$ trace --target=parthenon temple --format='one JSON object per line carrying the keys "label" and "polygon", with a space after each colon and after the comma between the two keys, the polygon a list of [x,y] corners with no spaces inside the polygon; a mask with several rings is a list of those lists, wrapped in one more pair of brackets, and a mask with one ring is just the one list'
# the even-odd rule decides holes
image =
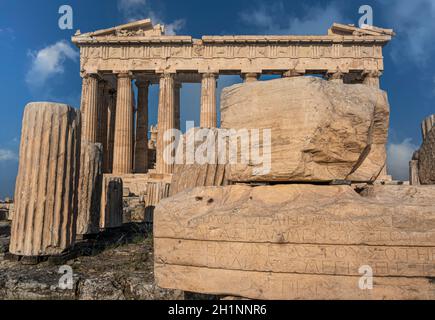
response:
{"label": "parthenon temple", "polygon": [[[384,70],[382,48],[392,39],[393,31],[374,27],[363,29],[350,25],[334,24],[328,31],[328,35],[312,36],[204,36],[200,39],[194,39],[190,36],[166,35],[163,25],[153,25],[150,18],[112,28],[83,34],[79,30],[71,40],[80,48],[81,64],[81,73],[83,80],[81,108],[83,117],[82,140],[102,143],[104,151],[104,172],[122,175],[153,173],[159,175],[173,174],[173,166],[163,162],[165,146],[162,133],[169,129],[180,129],[180,114],[184,108],[180,104],[180,92],[183,83],[202,83],[200,125],[204,128],[220,127],[217,121],[216,88],[219,75],[239,75],[247,82],[258,81],[262,75],[279,75],[283,77],[294,77],[308,75],[320,75],[329,80],[347,83],[363,83],[379,87],[379,78]],[[150,155],[148,136],[148,111],[150,107],[148,100],[149,85],[159,85],[158,119],[155,164]],[[133,80],[137,88],[137,102],[133,93]]]}
{"label": "parthenon temple", "polygon": [[[32,296],[41,272],[49,274],[47,284],[36,286],[58,293],[51,277],[63,272],[48,272],[43,268],[31,269],[30,285],[23,285],[16,265],[55,264],[72,266],[74,287],[70,290],[75,298],[109,295],[113,298],[159,298],[204,295],[208,298],[279,299],[299,300],[304,299],[435,299],[435,204],[435,115],[426,118],[422,125],[423,142],[410,163],[411,183],[393,180],[387,173],[387,146],[391,111],[387,92],[380,89],[380,78],[384,70],[383,48],[395,35],[393,30],[333,23],[326,35],[295,36],[291,35],[228,35],[193,37],[165,34],[165,27],[147,19],[89,33],[76,32],[71,41],[79,47],[82,90],[80,111],[62,103],[31,102],[24,109],[14,206],[7,202],[0,207],[0,219],[6,219],[10,233],[6,265],[13,275],[0,278],[0,299],[10,288],[30,288]],[[185,83],[201,83],[199,127],[190,128],[180,137],[173,137],[188,109],[180,97]],[[218,81],[227,75],[238,76],[242,82],[223,89],[218,101]],[[159,85],[157,106],[149,88],[154,85]],[[5,269],[0,258],[0,276]],[[157,124],[149,120],[157,113]],[[8,296],[18,299],[15,291]]]}

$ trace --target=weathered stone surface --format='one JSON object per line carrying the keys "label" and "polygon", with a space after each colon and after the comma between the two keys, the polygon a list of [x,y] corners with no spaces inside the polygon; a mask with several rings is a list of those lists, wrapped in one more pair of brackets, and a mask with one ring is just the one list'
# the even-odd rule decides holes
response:
{"label": "weathered stone surface", "polygon": [[[174,195],[188,189],[201,186],[221,186],[226,184],[225,173],[226,163],[220,163],[219,159],[221,156],[218,149],[219,141],[219,133],[220,129],[215,128],[204,131],[201,129],[195,128],[188,131],[183,138],[178,148],[176,157],[182,159],[182,164],[175,164],[170,189],[170,196]],[[209,136],[212,140],[215,147],[215,152],[209,154],[214,157],[202,164],[197,161],[193,161],[193,163],[189,163],[186,158],[186,151],[189,144],[188,141],[192,141],[191,145],[193,146],[192,151],[195,153],[203,144],[208,142]],[[209,132],[206,137],[202,132]],[[226,149],[220,151],[226,152]]]}
{"label": "weathered stone surface", "polygon": [[418,172],[420,183],[424,185],[431,185],[435,184],[435,131],[433,127],[433,123],[434,117],[430,117],[424,121],[422,125],[423,135],[424,139],[421,147],[418,152]]}
{"label": "weathered stone surface", "polygon": [[409,181],[410,185],[420,185],[419,173],[418,164],[418,160],[411,160],[409,163]]}
{"label": "weathered stone surface", "polygon": [[[352,26],[334,23],[326,35],[311,36],[273,35],[237,35],[203,36],[200,42],[190,36],[173,36],[164,34],[162,25],[153,25],[149,18],[124,25],[88,33],[76,34],[71,40],[81,48],[96,47],[96,52],[88,53],[87,49],[82,50],[82,67],[85,72],[91,72],[97,70],[120,70],[128,66],[132,72],[142,72],[146,70],[160,72],[164,70],[171,73],[197,70],[202,74],[211,72],[232,73],[237,69],[242,74],[270,71],[281,72],[299,67],[301,72],[310,71],[322,71],[329,73],[339,69],[346,73],[352,71],[361,73],[366,69],[373,71],[383,71],[383,60],[382,49],[392,38],[394,34],[393,30],[376,28],[364,29]],[[153,48],[152,52],[141,55],[135,49],[121,54],[126,42]],[[105,54],[97,54],[101,48],[114,43],[119,45]],[[167,47],[174,48],[167,54],[163,54]]]}
{"label": "weathered stone surface", "polygon": [[101,144],[98,144],[82,141],[81,152],[79,186],[78,199],[79,197],[77,224],[77,234],[81,235],[98,233],[99,231],[100,210],[102,186],[103,148]]}
{"label": "weathered stone surface", "polygon": [[[196,188],[161,201],[155,212],[155,272],[158,286],[202,293],[232,295],[259,299],[435,299],[435,285],[431,279],[435,276],[435,263],[433,255],[435,251],[435,206],[431,200],[435,195],[435,187],[376,186],[365,193],[365,198],[348,186],[282,185],[260,187],[235,186]],[[374,290],[363,290],[359,289],[360,267],[367,265],[372,268],[374,276]]]}
{"label": "weathered stone surface", "polygon": [[101,199],[100,224],[99,223],[100,229],[104,229],[120,227],[123,222],[123,182],[121,178],[111,175],[103,175],[103,187]]}
{"label": "weathered stone surface", "polygon": [[376,88],[359,84],[350,85],[327,81],[313,77],[294,77],[268,81],[247,83],[224,89],[221,105],[222,119],[222,129],[271,129],[272,138],[271,145],[271,173],[264,175],[253,175],[254,170],[259,167],[251,163],[245,164],[231,165],[228,177],[230,181],[329,181],[337,179],[343,179],[355,181],[375,181],[384,168],[386,160],[385,146],[388,134],[389,108],[386,93]]}
{"label": "weathered stone surface", "polygon": [[123,187],[124,189],[128,189],[130,195],[131,194],[132,194],[136,196],[142,196],[146,194],[146,192],[147,184],[150,179],[150,175],[144,174],[129,174],[127,175],[122,175],[118,176],[121,177],[123,181]]}
{"label": "weathered stone surface", "polygon": [[75,240],[77,209],[77,189],[79,172],[80,144],[80,116],[78,111],[66,105],[42,102],[28,104],[25,109],[23,118],[18,173],[15,194],[15,212],[13,221],[10,248],[10,252],[17,255],[29,256],[52,255],[59,254],[71,247]]}

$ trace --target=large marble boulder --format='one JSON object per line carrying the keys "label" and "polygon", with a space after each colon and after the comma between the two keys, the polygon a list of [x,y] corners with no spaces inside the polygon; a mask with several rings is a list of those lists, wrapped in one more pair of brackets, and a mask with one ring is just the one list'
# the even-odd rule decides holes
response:
{"label": "large marble boulder", "polygon": [[[435,284],[432,279],[435,275],[434,253],[435,249],[435,205],[432,200],[435,196],[435,187],[412,187],[408,186],[376,187],[358,195],[350,186],[322,186],[296,184],[252,187],[245,185],[194,188],[162,201],[155,210],[155,273],[157,285],[161,287],[201,293],[236,296],[257,299],[435,299]],[[364,276],[372,275],[373,290],[367,290]]]}
{"label": "large marble boulder", "polygon": [[271,129],[271,171],[260,176],[256,172],[259,166],[251,163],[231,165],[228,178],[232,181],[244,182],[251,181],[316,181],[320,182],[335,180],[372,181],[377,179],[385,166],[386,160],[385,146],[387,141],[389,120],[389,106],[386,93],[376,88],[361,84],[344,84],[313,77],[297,77],[241,84],[224,89],[221,101],[222,129]]}

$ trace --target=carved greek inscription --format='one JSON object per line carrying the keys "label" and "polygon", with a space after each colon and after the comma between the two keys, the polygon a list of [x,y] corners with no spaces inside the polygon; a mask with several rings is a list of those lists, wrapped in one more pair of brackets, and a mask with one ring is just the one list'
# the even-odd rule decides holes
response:
{"label": "carved greek inscription", "polygon": [[374,274],[380,276],[435,276],[435,247],[397,247],[375,246],[349,246],[337,245],[275,244],[228,242],[179,240],[156,238],[157,258],[171,264],[187,265],[234,270],[279,272],[313,274],[349,275],[358,276],[360,265],[370,265],[373,269]]}
{"label": "carved greek inscription", "polygon": [[[355,217],[343,218],[337,221],[329,215],[307,214],[290,214],[284,215],[277,214],[272,216],[262,217],[248,215],[243,217],[232,214],[225,214],[216,216],[204,215],[190,219],[186,228],[174,229],[165,229],[166,234],[158,233],[160,237],[177,237],[178,232],[192,239],[241,241],[250,241],[280,243],[308,243],[331,244],[357,244],[364,243],[378,245],[412,245],[427,246],[433,244],[435,239],[435,231],[429,230],[422,232],[413,232],[394,222],[392,215],[376,216],[362,216],[356,220]],[[164,222],[170,226],[180,218],[172,217]]]}

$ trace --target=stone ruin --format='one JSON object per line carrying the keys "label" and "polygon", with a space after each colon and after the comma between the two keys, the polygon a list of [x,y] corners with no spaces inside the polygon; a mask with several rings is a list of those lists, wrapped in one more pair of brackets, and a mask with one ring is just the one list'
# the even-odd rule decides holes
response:
{"label": "stone ruin", "polygon": [[419,150],[415,151],[412,159],[410,162],[410,185],[431,185],[435,184],[435,165],[434,161],[435,157],[435,130],[433,130],[435,122],[435,115],[431,115],[425,119],[422,123],[421,127],[422,135],[423,142]]}
{"label": "stone ruin", "polygon": [[[389,106],[386,93],[380,89],[362,84],[351,85],[309,77],[296,77],[231,86],[223,91],[221,102],[222,128],[216,130],[251,128],[272,128],[271,153],[272,165],[269,174],[256,176],[256,166],[251,163],[225,166],[225,182],[199,179],[202,172],[218,172],[205,166],[188,166],[174,173],[173,182],[192,180],[197,176],[196,185],[183,184],[173,197],[162,200],[155,212],[155,272],[157,284],[165,288],[175,288],[187,291],[259,299],[434,299],[435,289],[432,279],[435,272],[433,253],[435,241],[435,206],[433,202],[435,186],[420,187],[377,183],[385,165],[385,149],[388,133]],[[364,290],[359,287],[362,271],[367,265],[374,276],[374,290]]]}
{"label": "stone ruin", "polygon": [[[74,250],[76,238],[86,238],[107,229],[117,229],[127,221],[137,221],[153,225],[155,282],[161,287],[205,294],[224,295],[254,299],[434,299],[435,186],[394,185],[387,174],[386,155],[390,109],[386,92],[380,90],[379,79],[383,71],[382,49],[394,35],[392,30],[376,28],[361,29],[348,25],[334,24],[326,36],[205,36],[200,40],[185,36],[166,36],[162,26],[154,26],[148,19],[113,28],[73,36],[73,42],[80,47],[83,82],[81,112],[62,104],[31,103],[25,109],[20,150],[20,161],[15,194],[16,206],[12,224],[10,254],[22,257],[59,256]],[[234,130],[271,130],[270,144],[261,139],[255,142],[270,161],[270,170],[262,173],[260,164],[248,162],[235,163],[218,161],[225,148],[214,153],[212,162],[171,164],[164,161],[167,143],[162,136],[167,129],[180,129],[180,93],[182,82],[201,83],[201,126],[186,133],[184,137],[195,136],[202,129],[209,128],[214,140],[222,132]],[[420,182],[431,184],[431,131],[428,124],[423,131],[427,138],[416,158]],[[221,100],[221,125],[217,124],[216,83],[220,74],[240,74],[245,83],[224,89]],[[151,127],[151,139],[148,139],[148,88],[155,83],[160,85],[157,127]],[[369,291],[370,281],[361,283],[365,271],[373,274],[373,289]],[[259,81],[261,74],[281,75],[281,79]],[[251,151],[240,148],[235,156],[242,159]],[[133,78],[137,84],[138,98],[136,102],[132,89]],[[227,144],[233,136],[224,134]],[[179,143],[178,155],[185,146]]]}

